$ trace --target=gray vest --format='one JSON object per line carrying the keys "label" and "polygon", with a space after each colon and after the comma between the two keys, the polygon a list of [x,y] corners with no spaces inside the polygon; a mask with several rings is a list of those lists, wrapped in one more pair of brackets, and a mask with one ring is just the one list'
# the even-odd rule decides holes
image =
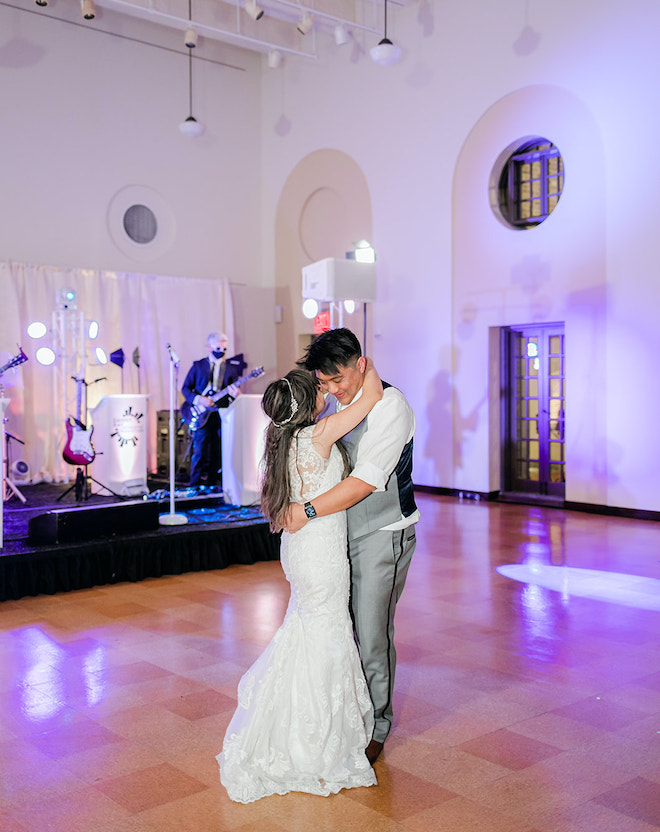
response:
{"label": "gray vest", "polygon": [[[412,469],[412,439],[404,448],[400,460],[387,482],[385,492],[373,492],[358,503],[347,510],[348,536],[350,541],[400,520],[402,514],[407,517],[416,510],[411,473]],[[343,441],[348,452],[352,467],[356,464],[359,441],[367,429],[367,418],[352,431],[344,437]]]}

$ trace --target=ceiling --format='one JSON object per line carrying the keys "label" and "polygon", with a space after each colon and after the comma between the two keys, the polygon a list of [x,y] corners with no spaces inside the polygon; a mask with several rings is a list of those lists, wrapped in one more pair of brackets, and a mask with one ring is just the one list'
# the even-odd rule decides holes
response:
{"label": "ceiling", "polygon": [[[253,51],[267,53],[277,49],[284,56],[316,57],[317,35],[322,32],[333,37],[335,28],[340,24],[344,26],[350,38],[361,33],[374,34],[374,46],[383,35],[384,0],[310,0],[300,3],[289,0],[255,0],[265,13],[259,20],[254,20],[244,9],[244,0],[95,0],[97,9],[102,14],[104,10],[143,19],[181,32],[181,44],[184,49],[184,33],[191,23],[199,38],[198,46],[203,47],[204,38],[232,44]],[[305,36],[297,30],[297,25],[305,11],[313,17],[313,25]],[[400,7],[411,0],[388,0],[388,17]]]}

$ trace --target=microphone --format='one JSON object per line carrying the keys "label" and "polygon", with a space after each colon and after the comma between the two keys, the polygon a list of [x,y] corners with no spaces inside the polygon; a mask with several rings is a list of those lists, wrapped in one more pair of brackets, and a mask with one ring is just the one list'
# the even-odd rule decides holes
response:
{"label": "microphone", "polygon": [[178,366],[180,362],[177,354],[170,344],[168,343],[167,342],[166,346],[170,354],[170,357],[173,362],[176,366]]}
{"label": "microphone", "polygon": [[140,360],[139,347],[136,347],[132,355],[132,359],[135,366],[139,368],[140,366]]}

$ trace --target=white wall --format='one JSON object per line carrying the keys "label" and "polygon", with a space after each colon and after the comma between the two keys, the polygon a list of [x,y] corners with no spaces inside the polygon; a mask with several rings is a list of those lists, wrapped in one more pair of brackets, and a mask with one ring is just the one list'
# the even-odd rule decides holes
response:
{"label": "white wall", "polygon": [[[659,401],[653,359],[658,349],[658,234],[654,227],[658,157],[647,147],[658,131],[654,84],[660,70],[656,33],[660,25],[660,8],[652,1],[629,3],[561,0],[549,5],[484,0],[422,2],[391,13],[389,36],[405,50],[396,67],[373,66],[365,51],[376,39],[357,35],[356,45],[339,49],[326,37],[318,64],[287,63],[282,73],[265,75],[263,96],[264,176],[264,227],[270,228],[278,193],[297,160],[320,147],[340,148],[362,167],[372,194],[374,241],[378,254],[379,300],[374,305],[375,359],[386,375],[405,389],[419,418],[414,477],[422,484],[482,490],[489,488],[488,395],[488,326],[561,320],[566,321],[568,361],[567,403],[568,499],[653,510],[660,506],[660,482],[655,470],[660,441],[651,425]],[[499,153],[511,142],[530,134],[542,135],[557,142],[566,164],[566,190],[557,210],[542,228],[527,232],[508,231],[498,223],[488,205],[488,175]],[[471,170],[461,180],[470,191],[456,194],[457,170],[467,151]],[[545,278],[531,293],[515,283],[532,281],[540,266]],[[467,327],[461,315],[468,299],[473,303]]]}

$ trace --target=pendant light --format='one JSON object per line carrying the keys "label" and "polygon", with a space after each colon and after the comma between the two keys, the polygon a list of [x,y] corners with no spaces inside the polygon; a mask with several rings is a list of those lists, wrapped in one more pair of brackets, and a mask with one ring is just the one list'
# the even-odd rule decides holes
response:
{"label": "pendant light", "polygon": [[[186,45],[188,49],[189,59],[188,63],[189,85],[189,109],[190,115],[179,126],[180,132],[184,135],[192,138],[200,136],[204,131],[204,126],[197,121],[193,115],[192,86],[192,50],[196,44],[196,36],[194,39],[188,37],[188,32],[192,31],[190,26],[186,35]],[[192,0],[189,0],[189,22],[191,25],[191,8]]]}
{"label": "pendant light", "polygon": [[387,36],[387,0],[384,0],[384,36],[377,46],[370,49],[370,56],[374,62],[382,66],[392,65],[398,61],[401,55],[401,51],[400,47],[396,46],[392,42]]}

